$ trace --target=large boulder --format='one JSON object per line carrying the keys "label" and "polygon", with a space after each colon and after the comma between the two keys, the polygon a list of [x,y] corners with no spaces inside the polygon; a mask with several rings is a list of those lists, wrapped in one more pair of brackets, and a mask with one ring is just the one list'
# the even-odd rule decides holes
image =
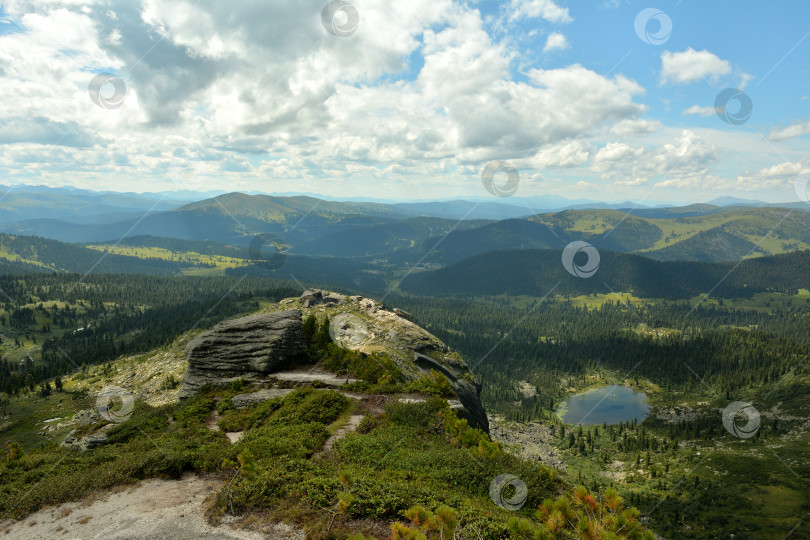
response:
{"label": "large boulder", "polygon": [[310,288],[305,291],[299,298],[303,305],[303,307],[307,308],[322,304],[340,304],[345,303],[348,297],[346,295],[318,289]]}
{"label": "large boulder", "polygon": [[179,397],[183,398],[194,394],[207,384],[220,384],[241,378],[249,381],[263,379],[269,374],[281,369],[298,355],[304,348],[304,338],[300,310],[292,310],[258,314],[221,322],[189,343],[185,350],[189,365],[185,373]]}

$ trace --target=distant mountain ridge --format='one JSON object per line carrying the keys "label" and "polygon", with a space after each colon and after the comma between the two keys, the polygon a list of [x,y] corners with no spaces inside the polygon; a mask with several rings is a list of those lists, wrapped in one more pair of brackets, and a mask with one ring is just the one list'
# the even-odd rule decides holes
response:
{"label": "distant mountain ridge", "polygon": [[[585,240],[600,249],[634,253],[661,260],[727,261],[741,258],[810,249],[810,204],[798,208],[700,205],[660,208],[639,206],[617,209],[576,208],[549,212],[495,202],[454,201],[422,203],[385,204],[374,202],[332,201],[305,196],[284,197],[229,193],[161,210],[160,201],[105,195],[98,201],[97,214],[84,208],[93,203],[88,199],[70,210],[81,217],[70,217],[53,208],[36,210],[48,216],[0,224],[0,232],[48,238],[71,243],[114,243],[133,236],[165,237],[246,247],[257,233],[272,234],[288,246],[291,254],[312,256],[361,257],[401,264],[416,263],[449,264],[487,251],[517,249],[560,249],[573,240]],[[132,204],[125,210],[114,211],[100,201]],[[499,216],[491,219],[471,219],[482,215]]]}
{"label": "distant mountain ridge", "polygon": [[734,197],[730,197],[720,197],[707,202],[706,204],[718,206],[769,206],[770,204],[766,202],[758,200],[743,199]]}
{"label": "distant mountain ridge", "polygon": [[[164,197],[145,197],[129,194],[92,192],[87,190],[45,188],[41,186],[0,186],[0,225],[31,219],[56,219],[79,223],[92,223],[96,217],[104,215],[117,216],[119,220],[130,215],[140,215],[147,210],[158,211],[167,211],[182,205],[183,202]],[[108,217],[105,222],[113,221]]]}

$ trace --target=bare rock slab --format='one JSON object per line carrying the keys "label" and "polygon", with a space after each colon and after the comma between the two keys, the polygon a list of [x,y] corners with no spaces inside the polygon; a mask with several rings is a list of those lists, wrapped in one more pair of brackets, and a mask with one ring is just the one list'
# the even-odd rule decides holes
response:
{"label": "bare rock slab", "polygon": [[304,349],[304,337],[300,310],[290,310],[259,314],[221,322],[189,343],[184,351],[190,364],[184,376],[179,398],[183,398],[194,394],[207,384],[221,384],[235,379],[257,380],[284,367]]}

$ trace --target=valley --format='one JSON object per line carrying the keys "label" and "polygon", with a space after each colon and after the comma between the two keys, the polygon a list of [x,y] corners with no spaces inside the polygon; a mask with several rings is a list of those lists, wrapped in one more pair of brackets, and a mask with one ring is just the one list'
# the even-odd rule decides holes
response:
{"label": "valley", "polygon": [[[706,538],[700,531],[754,538],[805,533],[803,514],[810,512],[810,401],[810,257],[797,230],[782,227],[806,219],[807,212],[790,209],[699,208],[644,211],[654,217],[616,217],[613,210],[572,210],[520,220],[452,220],[403,216],[383,205],[318,204],[311,213],[299,213],[304,201],[270,202],[270,198],[229,197],[221,201],[237,220],[251,220],[252,234],[202,231],[196,238],[138,235],[76,242],[0,233],[0,291],[0,406],[3,444],[19,444],[27,458],[53,464],[65,479],[82,473],[84,458],[76,457],[68,470],[58,465],[59,444],[75,429],[105,385],[127,387],[150,424],[137,428],[167,441],[161,452],[181,452],[172,437],[185,437],[237,463],[227,444],[211,435],[161,432],[160,411],[173,409],[189,362],[182,350],[196,336],[225,320],[270,309],[313,286],[374,299],[387,309],[397,308],[460,354],[481,386],[481,401],[489,417],[491,439],[504,445],[504,452],[547,467],[560,482],[601,494],[614,490],[637,509],[644,524],[665,537]],[[580,424],[566,417],[565,400],[608,384],[644,394],[650,413],[631,419]],[[156,468],[137,431],[100,450],[119,468],[117,452],[145,452],[141,468],[105,480],[87,476],[87,492],[192,470],[222,478],[222,470],[192,453]],[[329,448],[354,442],[348,418],[397,414],[372,404],[397,391],[374,379],[347,387],[365,400],[324,421],[328,432],[351,433]],[[598,274],[590,280],[571,276],[560,262],[560,250],[569,238],[595,242],[607,233],[614,250],[601,248]],[[724,409],[735,400],[755,405],[759,422],[752,438],[739,438],[724,427]],[[719,227],[739,242],[760,245],[737,261],[710,254],[715,244],[694,242],[703,234],[716,235]],[[374,513],[358,502],[347,502],[358,521],[346,520],[346,526],[377,535],[395,515]],[[304,525],[314,508],[332,505],[329,501],[307,498],[304,504],[264,518],[316,531]],[[75,497],[36,488],[23,513]],[[750,230],[768,234],[777,230],[783,243],[749,242]],[[218,204],[202,202],[182,211],[218,214]],[[680,247],[672,261],[657,256],[674,246],[703,246],[700,251]],[[225,389],[205,398],[219,404],[238,391]],[[339,493],[389,493],[353,484]],[[251,240],[269,231],[273,243],[251,248]],[[650,233],[648,247],[640,247],[650,226],[670,234]],[[240,426],[235,416],[221,436]],[[351,461],[355,474],[370,464]],[[390,433],[373,443],[390,446]],[[752,219],[772,219],[751,230]],[[326,481],[319,472],[304,483]],[[209,412],[203,404],[189,419]],[[496,517],[488,526],[508,527]],[[413,448],[407,459],[423,460]]]}

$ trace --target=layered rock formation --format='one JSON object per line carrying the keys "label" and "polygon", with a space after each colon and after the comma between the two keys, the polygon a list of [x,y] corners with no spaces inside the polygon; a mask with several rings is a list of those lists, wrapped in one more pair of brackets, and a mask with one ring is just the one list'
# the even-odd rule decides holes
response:
{"label": "layered rock formation", "polygon": [[463,359],[437,338],[414,323],[410,314],[395,308],[391,312],[378,302],[357,296],[348,296],[310,288],[299,298],[283,300],[277,306],[285,309],[222,322],[190,342],[185,350],[189,363],[179,395],[181,398],[191,395],[207,384],[220,384],[240,378],[260,381],[272,376],[283,380],[282,369],[301,352],[304,346],[302,318],[312,314],[322,321],[329,317],[331,339],[340,346],[366,354],[384,352],[395,363],[406,380],[413,381],[434,370],[446,375],[457,395],[461,406],[460,413],[471,425],[488,431],[488,420],[479,399],[480,389]]}
{"label": "layered rock formation", "polygon": [[300,311],[292,310],[258,314],[221,322],[189,343],[185,350],[189,366],[183,378],[183,384],[179,393],[180,398],[192,395],[207,384],[220,384],[241,378],[247,380],[259,380],[287,365],[304,347],[304,338]]}

